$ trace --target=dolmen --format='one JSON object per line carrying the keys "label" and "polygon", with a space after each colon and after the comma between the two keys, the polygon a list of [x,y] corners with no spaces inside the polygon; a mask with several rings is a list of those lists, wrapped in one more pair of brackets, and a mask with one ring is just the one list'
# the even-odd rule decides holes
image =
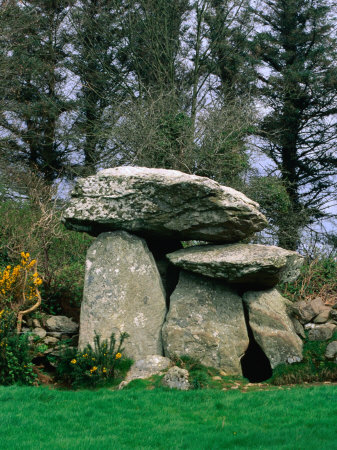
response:
{"label": "dolmen", "polygon": [[298,253],[277,247],[245,243],[267,225],[267,220],[259,210],[259,205],[234,189],[224,186],[208,178],[185,174],[179,171],[138,167],[114,167],[78,180],[63,218],[67,228],[88,233],[97,237],[87,252],[84,292],[80,320],[79,348],[92,343],[96,332],[105,340],[113,333],[127,332],[130,336],[125,342],[125,352],[131,359],[140,360],[150,355],[161,355],[171,358],[185,355],[199,360],[202,364],[220,369],[229,375],[242,374],[241,360],[253,339],[265,354],[272,369],[280,364],[296,362],[302,360],[302,340],[296,333],[293,322],[288,314],[288,302],[276,289],[277,284],[294,280],[298,277],[303,259]]}

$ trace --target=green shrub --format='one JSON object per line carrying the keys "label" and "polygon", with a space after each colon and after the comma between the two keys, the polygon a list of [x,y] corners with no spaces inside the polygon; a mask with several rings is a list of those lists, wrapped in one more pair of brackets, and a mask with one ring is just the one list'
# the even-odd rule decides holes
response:
{"label": "green shrub", "polygon": [[336,298],[337,284],[337,261],[332,257],[324,257],[311,260],[307,260],[303,266],[302,265],[301,273],[297,280],[291,283],[286,283],[281,286],[281,290],[283,295],[292,301],[305,300],[309,300],[317,296],[321,297],[324,302],[334,304]]}
{"label": "green shrub", "polygon": [[[39,288],[43,299],[43,307],[44,311],[51,314],[56,313],[64,313],[69,316],[68,311],[64,311],[64,307],[69,305],[78,309],[81,303],[84,279],[86,251],[93,240],[88,234],[67,230],[61,222],[61,212],[60,205],[56,204],[54,199],[45,194],[42,202],[35,203],[29,200],[12,200],[0,201],[0,267],[18,264],[17,255],[23,252],[29,252],[39,261],[39,273],[43,280],[43,285]],[[40,203],[45,206],[41,210]],[[37,197],[38,190],[34,190]],[[49,192],[46,186],[41,191],[45,189]]]}
{"label": "green shrub", "polygon": [[270,383],[275,385],[292,384],[300,384],[306,382],[310,382],[337,381],[337,363],[326,360],[325,355],[326,348],[329,342],[337,339],[337,332],[327,341],[307,341],[304,343],[303,354],[303,361],[289,365],[280,365],[273,370],[273,375],[269,381]]}
{"label": "green shrub", "polygon": [[5,309],[0,312],[0,384],[7,385],[18,383],[19,384],[32,384],[35,380],[36,376],[33,371],[32,357],[27,335],[20,335],[16,333],[16,316],[10,309]]}
{"label": "green shrub", "polygon": [[127,359],[124,354],[124,350],[122,347],[124,340],[128,337],[127,333],[121,333],[118,345],[116,347],[116,340],[114,334],[111,335],[110,340],[101,340],[99,336],[95,334],[94,343],[94,347],[88,345],[81,351],[67,345],[64,345],[58,358],[54,360],[57,365],[57,378],[75,388],[84,387],[97,387],[112,384],[128,370],[132,363],[131,360]]}

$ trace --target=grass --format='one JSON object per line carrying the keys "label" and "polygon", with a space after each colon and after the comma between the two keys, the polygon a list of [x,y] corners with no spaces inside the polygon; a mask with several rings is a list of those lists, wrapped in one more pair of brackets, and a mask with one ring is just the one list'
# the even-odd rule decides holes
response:
{"label": "grass", "polygon": [[205,390],[181,392],[159,389],[151,391],[141,390],[112,391],[105,389],[97,391],[59,391],[46,388],[22,387],[0,387],[0,415],[2,436],[1,449],[8,449],[132,449],[267,449],[335,449],[337,440],[335,421],[337,413],[336,386],[321,385],[305,388],[301,387],[250,392]]}

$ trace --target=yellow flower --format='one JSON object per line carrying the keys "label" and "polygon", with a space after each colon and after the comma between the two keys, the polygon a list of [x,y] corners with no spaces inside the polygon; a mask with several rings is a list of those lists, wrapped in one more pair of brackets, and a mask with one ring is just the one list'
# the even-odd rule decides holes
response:
{"label": "yellow flower", "polygon": [[82,357],[86,358],[88,356],[87,353],[85,354],[83,354]]}
{"label": "yellow flower", "polygon": [[116,359],[120,359],[122,356],[122,354],[118,352],[115,357]]}
{"label": "yellow flower", "polygon": [[90,373],[95,372],[97,369],[96,365],[95,367],[94,365],[91,370],[90,368]]}
{"label": "yellow flower", "polygon": [[103,366],[102,372],[105,373],[107,372],[107,369],[104,367]]}
{"label": "yellow flower", "polygon": [[76,359],[72,359],[70,362],[73,364],[76,364],[77,360]]}

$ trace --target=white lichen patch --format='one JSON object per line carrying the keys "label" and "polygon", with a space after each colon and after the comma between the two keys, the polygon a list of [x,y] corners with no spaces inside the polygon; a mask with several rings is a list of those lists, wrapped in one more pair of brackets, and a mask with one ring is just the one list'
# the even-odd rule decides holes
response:
{"label": "white lichen patch", "polygon": [[146,319],[143,313],[138,313],[136,317],[134,318],[133,323],[134,323],[136,327],[145,327]]}

